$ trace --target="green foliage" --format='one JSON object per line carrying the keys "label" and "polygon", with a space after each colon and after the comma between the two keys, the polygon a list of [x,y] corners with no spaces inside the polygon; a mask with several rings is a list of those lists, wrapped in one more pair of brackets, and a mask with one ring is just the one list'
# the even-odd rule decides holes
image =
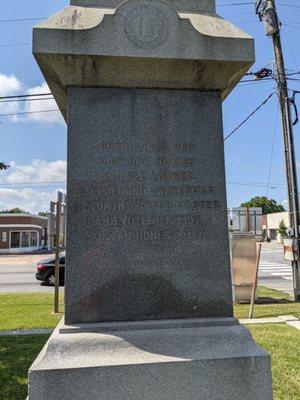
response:
{"label": "green foliage", "polygon": [[280,235],[284,236],[286,235],[287,227],[284,222],[284,220],[281,220],[279,223],[279,225],[277,231]]}
{"label": "green foliage", "polygon": [[0,162],[0,171],[3,170],[8,170],[6,169],[10,168],[10,166],[2,162]]}
{"label": "green foliage", "polygon": [[267,197],[263,196],[257,196],[252,198],[251,197],[250,201],[242,203],[240,207],[248,207],[246,206],[253,207],[261,207],[264,215],[274,213],[281,212],[285,211],[284,207],[280,204],[277,204],[276,200],[272,199],[268,199]]}
{"label": "green foliage", "polygon": [[17,207],[14,208],[9,210],[2,210],[1,209],[0,214],[29,214],[29,212],[23,210]]}

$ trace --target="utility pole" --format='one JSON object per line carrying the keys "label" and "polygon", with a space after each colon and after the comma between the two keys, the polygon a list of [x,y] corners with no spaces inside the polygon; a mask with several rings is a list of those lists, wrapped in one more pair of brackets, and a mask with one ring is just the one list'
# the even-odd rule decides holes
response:
{"label": "utility pole", "polygon": [[248,204],[246,207],[246,231],[249,232],[250,232],[250,207]]}
{"label": "utility pole", "polygon": [[61,215],[63,199],[63,193],[62,193],[58,191],[57,195],[56,210],[56,230],[55,251],[55,281],[54,302],[54,313],[59,313],[59,292],[60,260],[60,235]]}
{"label": "utility pole", "polygon": [[259,0],[256,4],[256,12],[265,25],[266,35],[272,37],[276,64],[277,68],[277,76],[278,93],[280,104],[282,119],[282,125],[284,144],[288,198],[289,219],[291,230],[291,236],[294,240],[295,247],[294,261],[292,261],[293,276],[294,294],[295,301],[300,301],[300,272],[299,249],[299,227],[300,223],[299,204],[298,186],[294,142],[293,125],[291,115],[291,100],[289,96],[283,55],[282,50],[280,30],[280,24],[275,3],[275,0]]}

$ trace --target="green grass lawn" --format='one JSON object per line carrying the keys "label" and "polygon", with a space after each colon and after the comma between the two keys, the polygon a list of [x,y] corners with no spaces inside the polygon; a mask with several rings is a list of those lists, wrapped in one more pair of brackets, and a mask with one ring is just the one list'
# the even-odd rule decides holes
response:
{"label": "green grass lawn", "polygon": [[[57,315],[53,315],[53,294],[33,293],[18,293],[16,294],[6,294],[0,295],[0,330],[26,329],[43,328],[54,328],[62,316],[62,313]],[[259,302],[268,301],[268,303],[262,304],[255,304],[254,313],[254,318],[265,317],[275,317],[279,315],[293,315],[300,319],[300,303],[295,303],[291,301],[289,295],[273,290],[262,287],[258,289]],[[249,311],[249,304],[239,304],[235,306],[235,316],[238,318],[247,318]],[[60,311],[63,311],[63,299],[61,295]]]}
{"label": "green grass lawn", "polygon": [[300,400],[300,331],[288,326],[284,324],[265,324],[267,325],[253,326],[247,325],[250,330],[256,342],[271,354],[272,370],[274,397],[274,400]]}
{"label": "green grass lawn", "polygon": [[[294,303],[291,299],[289,295],[275,290],[269,289],[265,287],[259,287],[257,292],[258,300],[254,307],[254,318],[259,318],[276,317],[280,315],[292,315],[300,319],[300,303]],[[249,304],[235,304],[234,309],[235,315],[238,319],[248,318],[249,310]]]}
{"label": "green grass lawn", "polygon": [[27,387],[28,383],[27,374],[29,368],[47,340],[49,336],[45,335],[31,335],[29,336],[18,336],[0,337],[0,400],[25,400],[27,393]]}
{"label": "green grass lawn", "polygon": [[[249,326],[255,340],[264,348],[271,353],[274,391],[274,400],[300,400],[300,332],[284,324],[270,325]],[[29,336],[20,336],[0,337],[0,400],[25,400],[27,393],[27,371],[48,338],[48,335],[31,335]],[[19,294],[10,294],[0,295],[0,330],[46,328],[54,328],[63,314],[53,315],[53,294],[29,293]],[[254,306],[254,317],[268,317],[291,314],[300,318],[300,305],[292,302],[287,294],[264,288],[258,288],[259,303]],[[239,318],[247,318],[249,310],[249,305],[235,305],[235,315]],[[63,311],[63,297],[59,308]]]}
{"label": "green grass lawn", "polygon": [[[56,326],[63,314],[53,314],[53,294],[43,293],[15,293],[13,294],[4,294],[0,295],[0,307],[1,311],[0,316],[0,330],[28,329],[43,328],[52,328]],[[61,297],[60,311],[63,311],[63,300]]]}
{"label": "green grass lawn", "polygon": [[[271,353],[274,395],[274,400],[300,400],[300,335],[299,331],[284,324],[280,325],[269,325],[251,326],[250,329],[257,343]],[[48,338],[48,335],[32,335],[30,336],[20,336],[0,337],[0,400],[25,400],[27,393],[27,371]]]}

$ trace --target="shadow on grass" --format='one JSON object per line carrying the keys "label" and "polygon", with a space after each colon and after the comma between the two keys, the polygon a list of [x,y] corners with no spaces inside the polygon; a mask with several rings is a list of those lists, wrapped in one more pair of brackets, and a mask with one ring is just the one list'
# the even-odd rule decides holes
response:
{"label": "shadow on grass", "polygon": [[27,336],[18,336],[0,337],[0,400],[23,400],[27,397],[28,371],[29,368],[48,339],[49,335],[31,335]]}
{"label": "shadow on grass", "polygon": [[293,304],[294,302],[295,301],[287,299],[281,298],[263,297],[259,297],[256,301],[255,299],[255,304]]}

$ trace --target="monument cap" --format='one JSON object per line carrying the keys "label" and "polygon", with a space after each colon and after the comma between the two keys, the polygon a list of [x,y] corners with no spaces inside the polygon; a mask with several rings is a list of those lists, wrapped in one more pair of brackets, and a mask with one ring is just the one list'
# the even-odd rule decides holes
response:
{"label": "monument cap", "polygon": [[[174,6],[175,9],[180,12],[184,11],[187,12],[203,12],[214,13],[216,9],[215,4],[215,0],[165,0]],[[99,7],[104,7],[102,8],[108,7],[115,8],[122,4],[125,0],[70,0],[70,4],[76,6]]]}
{"label": "monument cap", "polygon": [[224,100],[252,64],[254,60],[254,40],[244,32],[219,16],[214,12],[215,2],[206,0],[201,1],[189,0],[168,1],[164,0],[128,0],[123,2],[103,0],[72,0],[72,5],[34,27],[33,42],[33,52],[63,115],[67,119],[67,101],[66,94],[68,87],[81,86],[127,88],[192,89],[196,90],[220,92]]}

